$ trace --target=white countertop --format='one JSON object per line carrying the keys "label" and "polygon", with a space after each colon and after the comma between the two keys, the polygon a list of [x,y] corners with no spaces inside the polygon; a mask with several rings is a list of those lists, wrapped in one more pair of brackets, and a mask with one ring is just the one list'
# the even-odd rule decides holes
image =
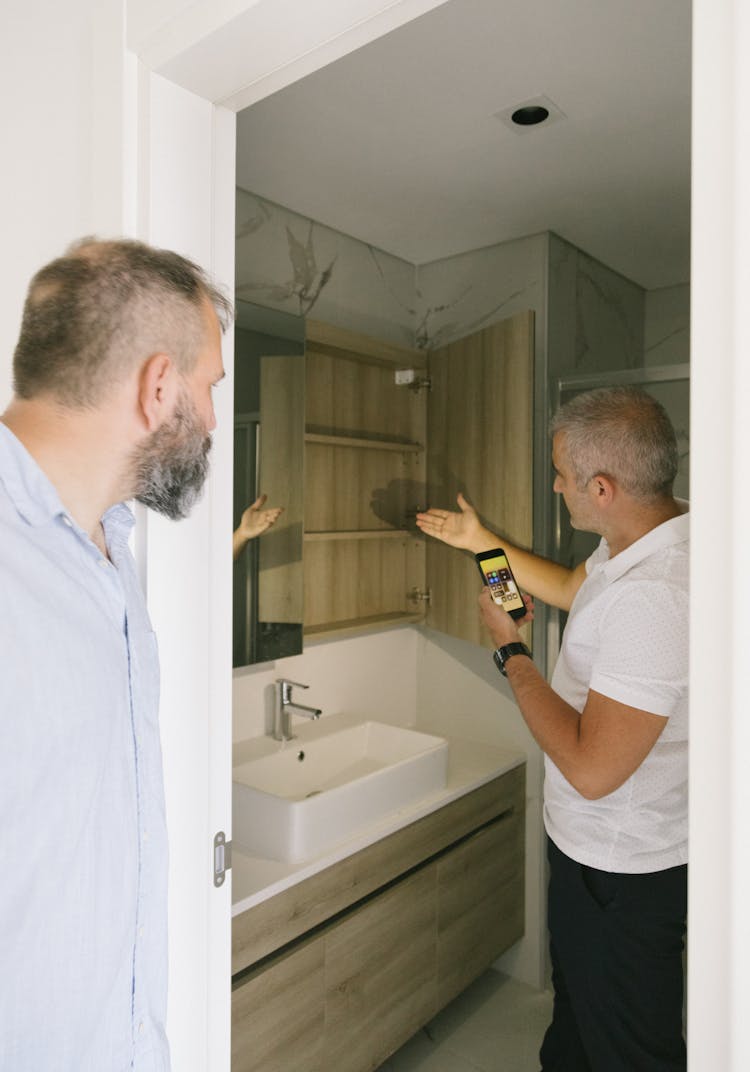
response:
{"label": "white countertop", "polygon": [[[447,783],[444,789],[421,800],[415,804],[392,813],[326,852],[304,862],[286,863],[248,855],[238,848],[232,848],[232,916],[237,915],[306,879],[485,784],[524,762],[526,757],[523,752],[457,738],[447,738],[449,743]],[[235,745],[234,764],[279,746],[268,738],[258,738]],[[308,736],[312,727],[302,727],[309,732],[300,736]]]}

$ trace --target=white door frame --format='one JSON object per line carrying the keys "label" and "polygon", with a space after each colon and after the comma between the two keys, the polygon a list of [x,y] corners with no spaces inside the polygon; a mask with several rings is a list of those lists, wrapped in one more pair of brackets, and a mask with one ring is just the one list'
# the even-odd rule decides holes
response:
{"label": "white door frame", "polygon": [[[691,1068],[743,1072],[750,1064],[750,1039],[742,1025],[749,996],[750,924],[745,907],[750,901],[750,781],[743,766],[750,753],[750,720],[746,706],[749,676],[747,608],[750,604],[750,558],[746,546],[750,523],[750,503],[739,466],[745,446],[745,408],[750,402],[750,330],[743,308],[750,285],[750,129],[742,111],[750,77],[744,59],[750,52],[750,8],[734,0],[694,0],[693,150],[692,379],[694,403],[691,427],[691,463],[693,564],[691,610],[691,834],[689,1007]],[[442,2],[341,0],[252,0],[218,3],[189,4],[180,15],[130,44],[147,65],[214,103],[235,111]],[[213,688],[222,694],[222,668],[229,658],[214,635],[215,619],[205,624],[207,650],[211,651]],[[225,204],[212,222],[213,233],[227,263],[230,225]],[[214,1020],[205,1034],[213,1037],[228,1024],[228,994],[209,1012]],[[224,554],[227,534],[209,524],[207,542],[212,563]],[[243,27],[252,31],[248,63],[238,76],[236,48]],[[226,183],[227,151],[220,137],[211,156],[213,173]],[[708,575],[711,593],[721,596],[724,611],[707,613],[704,599]],[[289,26],[289,8],[295,10],[294,32],[285,43],[277,22],[280,10]],[[214,478],[212,495],[226,499],[230,470]],[[172,1033],[190,1030],[184,1018],[197,1011],[180,1009],[171,1025]],[[228,1063],[212,1054],[211,1061],[191,1063],[190,1068],[227,1069]],[[224,809],[225,789],[210,787],[209,797]],[[226,603],[224,595],[210,596],[210,617]],[[216,445],[231,435],[227,420]],[[140,15],[147,5],[131,0]],[[203,836],[218,819],[204,824]]]}

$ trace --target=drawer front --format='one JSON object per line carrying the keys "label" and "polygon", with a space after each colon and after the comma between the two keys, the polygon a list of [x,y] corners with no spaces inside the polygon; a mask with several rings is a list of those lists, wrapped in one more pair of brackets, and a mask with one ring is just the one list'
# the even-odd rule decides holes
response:
{"label": "drawer front", "polygon": [[524,818],[522,812],[510,814],[477,833],[437,861],[438,889],[438,1002],[440,1008],[458,994],[524,933]]}
{"label": "drawer front", "polygon": [[232,1072],[331,1072],[324,1064],[322,1050],[325,1026],[325,938],[318,937],[310,941],[299,943],[294,950],[246,977],[232,990]]}
{"label": "drawer front", "polygon": [[328,931],[326,955],[326,1068],[338,1072],[367,1072],[378,1067],[390,1054],[417,1031],[436,1011],[436,912],[435,908],[436,868],[431,864],[377,897]]}

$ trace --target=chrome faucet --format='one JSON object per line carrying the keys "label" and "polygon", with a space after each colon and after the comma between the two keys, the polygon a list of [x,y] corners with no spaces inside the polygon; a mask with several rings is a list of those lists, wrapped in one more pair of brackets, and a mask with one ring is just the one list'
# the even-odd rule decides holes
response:
{"label": "chrome faucet", "polygon": [[273,736],[276,741],[287,741],[293,739],[294,735],[291,731],[291,715],[293,714],[313,720],[318,719],[322,713],[320,709],[296,703],[292,698],[292,687],[308,689],[309,686],[279,678],[276,682],[276,702],[274,714],[274,727]]}

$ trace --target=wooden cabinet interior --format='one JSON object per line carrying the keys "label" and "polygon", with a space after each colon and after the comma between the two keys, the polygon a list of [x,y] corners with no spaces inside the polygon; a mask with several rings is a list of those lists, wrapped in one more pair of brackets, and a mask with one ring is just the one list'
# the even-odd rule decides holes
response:
{"label": "wooden cabinet interior", "polygon": [[[466,594],[477,590],[478,575],[471,556],[424,539],[415,527],[414,513],[428,505],[454,506],[459,489],[479,507],[488,521],[522,546],[531,547],[533,360],[533,312],[524,312],[430,354],[389,344],[313,321],[307,321],[306,378],[304,601],[305,635],[331,633],[424,619],[436,629],[476,642],[484,640],[474,602]],[[415,386],[396,385],[395,370],[414,369]],[[432,389],[418,385],[428,379]]]}
{"label": "wooden cabinet interior", "polygon": [[370,625],[421,619],[423,613],[420,601],[410,599],[409,592],[424,584],[424,547],[415,527],[414,514],[424,503],[426,407],[418,392],[395,384],[395,370],[409,367],[424,375],[425,355],[308,320],[306,344],[305,545],[305,634],[332,633]]}
{"label": "wooden cabinet interior", "polygon": [[232,1072],[371,1072],[524,933],[524,890],[525,766],[519,766],[469,794],[235,918],[233,938],[232,1051]]}

